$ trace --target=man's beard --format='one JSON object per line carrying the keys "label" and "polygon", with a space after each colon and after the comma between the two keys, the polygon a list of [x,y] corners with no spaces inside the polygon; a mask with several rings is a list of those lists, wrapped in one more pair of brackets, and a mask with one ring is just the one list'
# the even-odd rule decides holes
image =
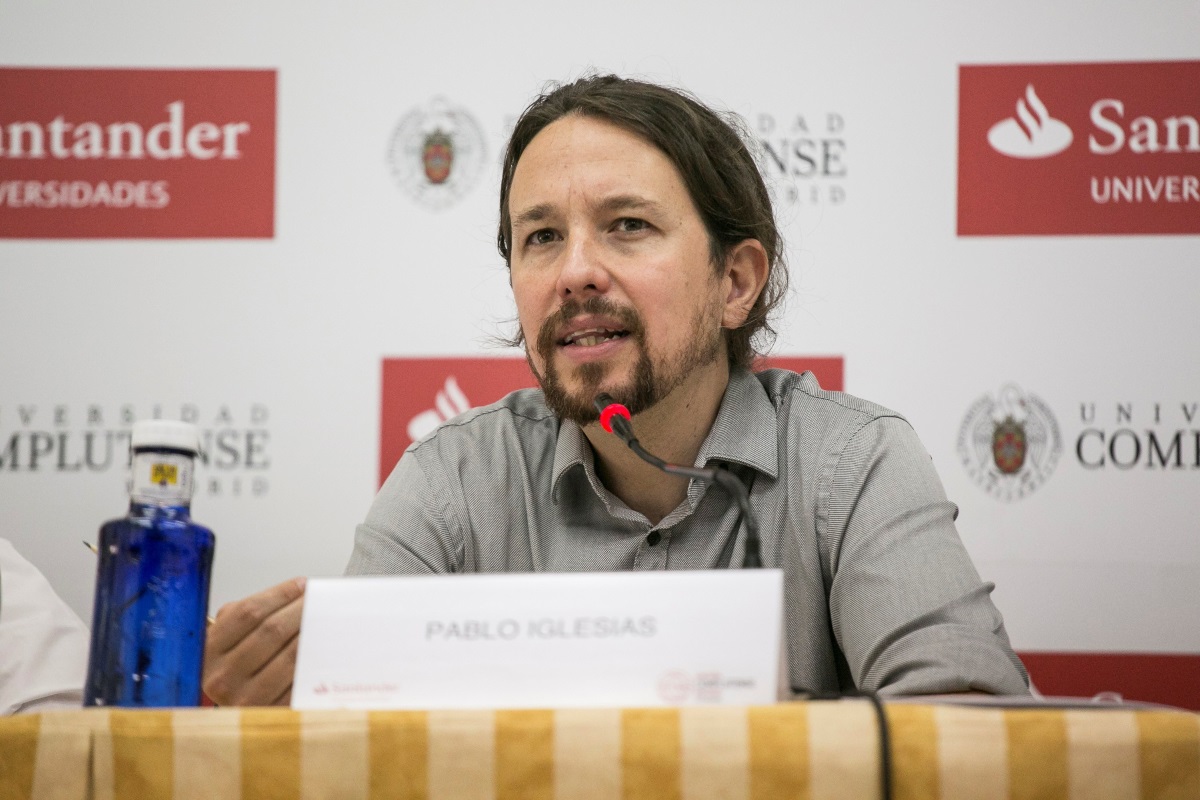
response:
{"label": "man's beard", "polygon": [[592,402],[612,368],[611,364],[595,362],[575,366],[574,371],[580,385],[573,394],[564,386],[554,360],[557,347],[557,332],[572,319],[582,314],[602,315],[617,321],[638,353],[631,378],[624,383],[607,387],[606,392],[635,415],[652,407],[681,385],[695,369],[710,365],[721,353],[722,331],[718,324],[707,319],[703,309],[699,310],[692,326],[694,335],[684,350],[656,369],[646,348],[644,326],[637,312],[631,308],[619,306],[600,296],[593,296],[584,301],[568,300],[542,324],[536,343],[537,351],[544,365],[545,374],[539,374],[527,350],[527,359],[543,390],[547,405],[560,419],[573,421],[582,426],[597,420],[599,414]]}

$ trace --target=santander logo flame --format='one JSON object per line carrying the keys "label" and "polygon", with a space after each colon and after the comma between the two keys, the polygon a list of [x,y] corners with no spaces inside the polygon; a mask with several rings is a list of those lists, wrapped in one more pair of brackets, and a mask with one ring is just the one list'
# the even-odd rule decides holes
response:
{"label": "santander logo flame", "polygon": [[451,375],[446,380],[443,388],[438,391],[434,400],[435,408],[423,411],[412,418],[407,425],[408,436],[414,442],[431,432],[444,422],[471,409],[472,405],[460,387],[455,377]]}
{"label": "santander logo flame", "polygon": [[1016,118],[1007,118],[996,124],[989,131],[987,137],[989,144],[997,151],[1010,157],[1028,159],[1048,157],[1064,151],[1073,141],[1073,132],[1064,122],[1052,118],[1030,83],[1026,89],[1024,98],[1018,100],[1016,107]]}

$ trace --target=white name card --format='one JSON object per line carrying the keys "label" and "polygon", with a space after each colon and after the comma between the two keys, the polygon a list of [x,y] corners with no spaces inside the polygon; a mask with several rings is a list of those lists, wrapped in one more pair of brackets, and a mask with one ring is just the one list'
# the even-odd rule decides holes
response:
{"label": "white name card", "polygon": [[774,703],[781,685],[782,571],[775,569],[744,570],[472,575],[312,579],[308,580],[291,706],[297,709],[400,709],[604,707]]}

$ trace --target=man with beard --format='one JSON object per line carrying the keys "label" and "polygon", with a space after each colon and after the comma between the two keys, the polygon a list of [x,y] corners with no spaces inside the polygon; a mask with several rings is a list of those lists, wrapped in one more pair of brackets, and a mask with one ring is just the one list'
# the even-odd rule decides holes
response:
{"label": "man with beard", "polygon": [[[501,184],[499,250],[507,261],[527,358],[543,389],[520,391],[454,419],[407,449],[356,534],[348,574],[397,574],[723,568],[740,563],[745,541],[735,505],[720,491],[657,471],[600,428],[592,399],[604,391],[631,409],[635,433],[647,449],[674,463],[724,466],[748,487],[762,534],[762,559],[784,572],[788,659],[792,685],[815,691],[866,689],[910,694],[971,691],[1024,694],[1028,678],[1008,643],[1003,624],[957,536],[954,515],[923,447],[903,418],[877,405],[820,388],[812,376],[776,370],[751,374],[755,338],[785,290],[783,251],[766,186],[736,127],[681,91],[604,75],[561,86],[536,100],[519,119],[508,146]],[[290,581],[222,609],[208,637],[205,690],[220,703],[281,703],[289,700],[303,593],[303,580]]]}

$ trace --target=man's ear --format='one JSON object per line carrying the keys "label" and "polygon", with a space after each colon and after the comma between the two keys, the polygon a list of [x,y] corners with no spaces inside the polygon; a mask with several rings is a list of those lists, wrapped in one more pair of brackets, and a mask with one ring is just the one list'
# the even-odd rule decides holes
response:
{"label": "man's ear", "polygon": [[746,239],[731,248],[727,254],[722,282],[724,294],[724,310],[721,323],[723,328],[736,329],[744,323],[757,299],[764,289],[769,270],[768,258],[764,247],[758,239]]}

